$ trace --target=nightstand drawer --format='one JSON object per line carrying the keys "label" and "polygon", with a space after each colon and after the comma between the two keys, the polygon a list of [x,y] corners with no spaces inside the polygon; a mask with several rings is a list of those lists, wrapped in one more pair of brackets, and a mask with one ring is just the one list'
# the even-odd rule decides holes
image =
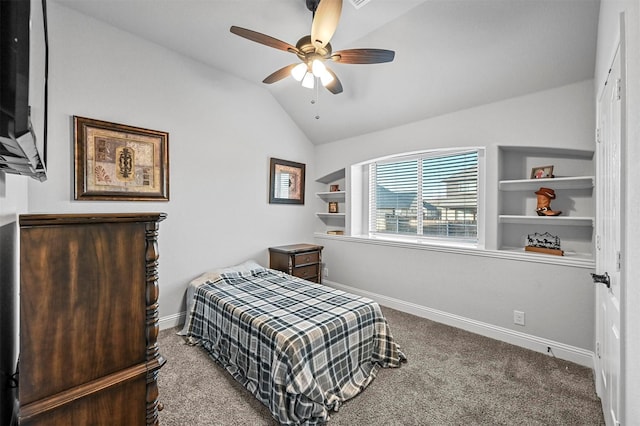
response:
{"label": "nightstand drawer", "polygon": [[320,251],[313,251],[311,252],[301,253],[294,256],[293,264],[295,268],[296,267],[306,265],[311,263],[315,263],[317,264],[320,260]]}
{"label": "nightstand drawer", "polygon": [[315,263],[307,266],[297,267],[293,269],[293,274],[291,275],[304,279],[313,281],[317,281],[319,270],[319,264]]}
{"label": "nightstand drawer", "polygon": [[269,248],[270,268],[282,271],[294,276],[310,281],[322,284],[321,270],[322,268],[322,254],[323,246],[311,244],[293,244],[284,246],[272,247]]}

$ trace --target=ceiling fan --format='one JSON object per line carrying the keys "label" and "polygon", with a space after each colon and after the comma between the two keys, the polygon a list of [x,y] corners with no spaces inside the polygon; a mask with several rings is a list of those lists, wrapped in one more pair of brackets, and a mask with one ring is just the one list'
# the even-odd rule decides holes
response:
{"label": "ceiling fan", "polygon": [[349,64],[374,64],[394,61],[395,52],[390,50],[366,48],[341,50],[334,52],[329,42],[336,30],[342,9],[342,0],[306,0],[307,7],[313,14],[311,34],[301,37],[295,46],[272,37],[255,31],[235,26],[229,27],[232,33],[258,43],[281,50],[296,54],[302,62],[288,65],[272,73],[264,79],[263,83],[270,84],[281,80],[290,75],[305,87],[313,88],[317,78],[332,94],[340,94],[343,90],[342,85],[336,74],[325,65],[325,61],[331,60],[338,63]]}

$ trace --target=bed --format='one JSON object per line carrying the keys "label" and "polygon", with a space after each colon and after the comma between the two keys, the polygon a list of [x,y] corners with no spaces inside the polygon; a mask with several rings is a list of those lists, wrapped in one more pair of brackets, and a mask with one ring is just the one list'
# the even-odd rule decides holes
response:
{"label": "bed", "polygon": [[271,411],[272,416],[282,425],[321,425],[328,420],[330,411],[337,411],[341,404],[359,393],[374,379],[378,368],[398,367],[407,359],[394,340],[378,304],[368,299],[262,267],[252,260],[238,266],[206,273],[190,283],[187,293],[189,315],[181,333],[190,344],[202,346],[216,362],[225,369]]}

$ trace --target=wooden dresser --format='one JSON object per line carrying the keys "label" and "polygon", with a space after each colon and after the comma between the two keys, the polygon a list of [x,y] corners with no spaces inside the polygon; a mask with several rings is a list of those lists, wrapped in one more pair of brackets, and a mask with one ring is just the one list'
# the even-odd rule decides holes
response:
{"label": "wooden dresser", "polygon": [[158,398],[157,375],[165,360],[160,354],[157,346],[158,326],[158,257],[157,242],[159,223],[167,216],[162,213],[138,213],[134,214],[20,215],[20,317],[18,403],[18,424],[24,425],[158,425]]}
{"label": "wooden dresser", "polygon": [[295,244],[269,248],[270,268],[282,271],[294,276],[318,283],[322,283],[322,254],[323,246],[308,244]]}

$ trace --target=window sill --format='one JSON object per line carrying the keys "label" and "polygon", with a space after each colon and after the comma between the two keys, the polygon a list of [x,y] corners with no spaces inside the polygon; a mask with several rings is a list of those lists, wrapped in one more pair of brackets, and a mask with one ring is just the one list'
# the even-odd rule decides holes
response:
{"label": "window sill", "polygon": [[405,241],[400,241],[389,239],[373,238],[366,236],[333,235],[321,233],[315,233],[315,237],[320,239],[335,240],[408,249],[433,251],[446,253],[504,259],[517,261],[568,266],[580,268],[591,269],[595,269],[595,261],[591,258],[587,256],[578,254],[565,253],[565,256],[556,256],[526,252],[522,249],[504,250],[491,250],[469,246],[440,244],[422,241],[413,243]]}

